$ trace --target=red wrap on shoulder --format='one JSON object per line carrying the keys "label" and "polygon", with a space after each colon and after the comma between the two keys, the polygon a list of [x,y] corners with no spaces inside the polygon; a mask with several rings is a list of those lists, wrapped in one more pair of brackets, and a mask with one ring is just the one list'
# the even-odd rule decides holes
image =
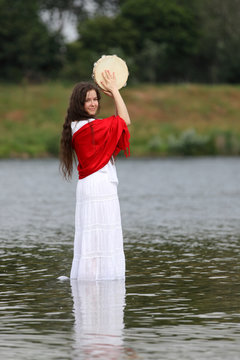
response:
{"label": "red wrap on shoulder", "polygon": [[130,136],[129,131],[125,122],[120,116],[112,116],[107,118],[94,120],[83,126],[73,134],[72,141],[72,145],[76,153],[79,163],[78,165],[79,179],[82,179],[99,170],[108,163],[112,156],[116,157],[118,153],[123,150],[127,158],[130,154],[129,141]]}

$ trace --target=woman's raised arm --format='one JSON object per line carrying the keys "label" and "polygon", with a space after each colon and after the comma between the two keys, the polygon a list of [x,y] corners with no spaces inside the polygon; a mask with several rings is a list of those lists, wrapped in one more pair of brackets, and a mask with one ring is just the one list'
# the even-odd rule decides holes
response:
{"label": "woman's raised arm", "polygon": [[128,127],[131,123],[131,122],[127,108],[123,99],[117,87],[115,73],[111,74],[109,70],[104,70],[106,71],[102,73],[104,80],[105,81],[101,83],[103,87],[103,92],[113,98],[115,102],[116,111],[116,115],[119,115],[125,122]]}

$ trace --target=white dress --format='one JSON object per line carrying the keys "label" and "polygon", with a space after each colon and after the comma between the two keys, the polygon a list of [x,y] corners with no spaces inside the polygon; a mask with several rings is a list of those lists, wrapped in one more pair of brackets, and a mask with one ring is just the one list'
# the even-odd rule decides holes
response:
{"label": "white dress", "polygon": [[[74,243],[74,253],[70,277],[71,279],[86,280],[104,280],[125,279],[125,259],[123,247],[123,239],[119,201],[117,191],[118,180],[116,171],[115,164],[110,161],[103,168],[92,174],[82,179],[78,180],[76,192],[75,232]],[[86,121],[72,122],[72,134],[78,130],[89,121],[94,121],[94,119],[90,119]]]}

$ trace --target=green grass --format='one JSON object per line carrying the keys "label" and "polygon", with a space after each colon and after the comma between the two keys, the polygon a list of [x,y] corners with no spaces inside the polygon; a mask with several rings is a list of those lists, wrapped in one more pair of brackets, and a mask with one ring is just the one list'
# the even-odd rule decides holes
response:
{"label": "green grass", "polygon": [[[215,155],[219,154],[230,155],[240,155],[240,87],[224,85],[220,86],[213,86],[184,84],[182,85],[142,85],[135,87],[128,87],[122,90],[123,97],[126,101],[132,121],[130,129],[131,135],[131,155],[136,156],[198,155]],[[35,157],[58,156],[59,144],[62,127],[70,95],[74,84],[66,84],[58,82],[51,82],[46,84],[34,85],[0,85],[1,98],[0,103],[0,158],[17,157]],[[103,94],[100,117],[109,116],[114,113],[114,107],[111,99]]]}

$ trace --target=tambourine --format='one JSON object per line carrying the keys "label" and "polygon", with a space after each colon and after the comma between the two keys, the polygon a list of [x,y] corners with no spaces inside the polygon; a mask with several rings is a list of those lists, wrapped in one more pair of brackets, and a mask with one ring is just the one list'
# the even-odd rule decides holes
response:
{"label": "tambourine", "polygon": [[92,77],[99,87],[103,88],[102,87],[101,81],[105,82],[104,81],[102,74],[105,70],[109,70],[111,73],[114,72],[116,76],[117,84],[118,89],[120,89],[124,86],[126,86],[126,83],[129,75],[128,68],[125,61],[123,60],[119,57],[115,55],[104,55],[94,64]]}

